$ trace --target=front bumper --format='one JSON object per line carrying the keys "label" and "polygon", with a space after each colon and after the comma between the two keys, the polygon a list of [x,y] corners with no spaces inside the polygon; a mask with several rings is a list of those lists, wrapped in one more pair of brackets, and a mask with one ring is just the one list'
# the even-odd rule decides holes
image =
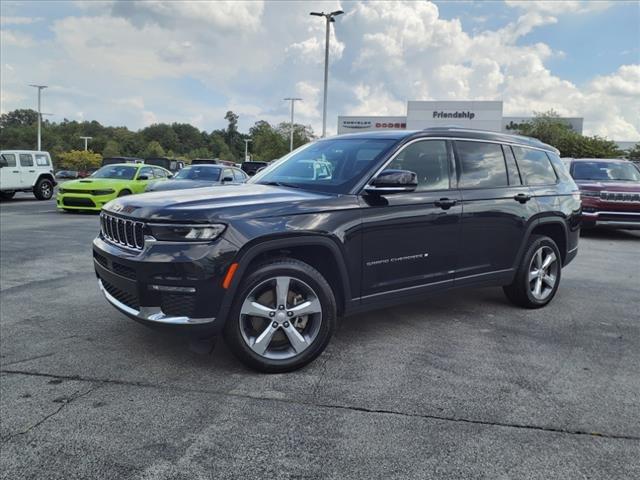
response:
{"label": "front bumper", "polygon": [[100,211],[105,204],[117,197],[116,193],[104,195],[97,195],[77,193],[58,193],[56,199],[57,208],[63,209],[86,210]]}
{"label": "front bumper", "polygon": [[619,229],[628,229],[635,230],[640,229],[640,212],[622,211],[596,211],[590,212],[582,211],[582,227],[603,227]]}
{"label": "front bumper", "polygon": [[200,333],[215,334],[223,325],[219,319],[220,307],[226,291],[222,286],[223,277],[237,250],[231,243],[223,239],[207,244],[188,244],[172,242],[147,242],[143,251],[136,251],[113,244],[100,236],[94,238],[93,247],[94,266],[100,289],[109,303],[130,318],[146,325]]}

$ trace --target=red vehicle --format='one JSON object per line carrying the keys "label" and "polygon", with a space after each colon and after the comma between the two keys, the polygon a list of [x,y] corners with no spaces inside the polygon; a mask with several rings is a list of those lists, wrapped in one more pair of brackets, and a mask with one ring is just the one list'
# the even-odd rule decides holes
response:
{"label": "red vehicle", "polygon": [[634,163],[627,160],[611,159],[570,159],[569,164],[570,172],[580,190],[582,201],[582,227],[586,228],[598,226],[623,229],[640,229],[640,170]]}

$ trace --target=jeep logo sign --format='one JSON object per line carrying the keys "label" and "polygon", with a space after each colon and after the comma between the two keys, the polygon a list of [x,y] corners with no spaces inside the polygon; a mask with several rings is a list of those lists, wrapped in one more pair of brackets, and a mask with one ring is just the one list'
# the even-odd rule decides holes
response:
{"label": "jeep logo sign", "polygon": [[467,119],[471,120],[475,117],[475,113],[467,111],[457,112],[459,111],[453,112],[433,111],[433,118],[439,118],[450,119],[448,118],[457,119]]}

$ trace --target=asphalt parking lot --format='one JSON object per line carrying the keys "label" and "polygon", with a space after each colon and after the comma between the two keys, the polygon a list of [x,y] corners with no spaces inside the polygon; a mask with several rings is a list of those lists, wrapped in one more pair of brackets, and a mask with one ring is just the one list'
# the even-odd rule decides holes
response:
{"label": "asphalt parking lot", "polygon": [[0,334],[1,478],[193,479],[198,478],[492,478],[640,478],[640,232],[592,232],[582,238],[578,258],[564,272],[559,294],[548,308],[533,312],[508,305],[499,289],[454,291],[418,303],[344,319],[326,352],[306,369],[286,375],[263,375],[246,370],[219,341],[212,355],[194,353],[186,339],[158,333],[129,320],[110,307],[97,290],[89,245],[98,228],[97,215],[56,213],[54,201],[38,202],[21,193],[14,201],[0,203]]}

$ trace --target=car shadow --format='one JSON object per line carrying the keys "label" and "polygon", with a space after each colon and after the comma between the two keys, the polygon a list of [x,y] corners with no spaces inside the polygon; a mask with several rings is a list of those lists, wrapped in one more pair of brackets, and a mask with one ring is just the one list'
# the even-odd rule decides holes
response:
{"label": "car shadow", "polygon": [[581,229],[581,236],[582,238],[626,241],[640,240],[640,230],[635,231],[629,230],[625,230],[601,228]]}

